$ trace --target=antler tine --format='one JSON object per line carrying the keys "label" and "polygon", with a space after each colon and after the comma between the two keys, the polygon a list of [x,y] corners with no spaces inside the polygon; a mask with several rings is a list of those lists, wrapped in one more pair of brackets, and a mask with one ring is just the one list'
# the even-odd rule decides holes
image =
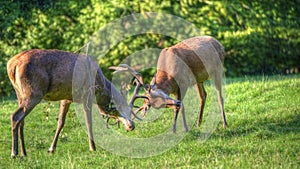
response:
{"label": "antler tine", "polygon": [[136,95],[137,97],[139,89],[141,86],[142,85],[138,82],[136,82],[137,81],[139,80],[136,79],[135,78],[136,85],[137,84],[135,88],[133,93],[133,97],[131,99],[129,103],[132,109],[133,107],[134,102],[136,99]]}
{"label": "antler tine", "polygon": [[[116,71],[114,73],[122,72],[127,71],[131,73],[135,78],[136,87],[135,87],[133,95],[129,103],[130,108],[132,109],[134,105],[135,100],[138,98],[142,98],[150,100],[149,99],[149,98],[145,96],[142,96],[138,95],[139,88],[142,86],[145,88],[145,87],[142,76],[141,77],[140,73],[133,69],[133,68],[126,64],[121,64],[118,66],[112,66],[108,68]],[[132,112],[133,116],[138,119],[140,120],[142,119],[137,116],[137,113],[143,109],[144,109],[144,106],[142,106],[139,108],[134,112]]]}
{"label": "antler tine", "polygon": [[144,84],[143,79],[139,72],[138,72],[128,65],[126,64],[121,64],[118,66],[110,66],[109,69],[117,70],[114,73],[122,72],[127,71],[131,73],[138,81],[143,87]]}
{"label": "antler tine", "polygon": [[[132,113],[134,117],[133,119],[132,117],[132,121],[135,117],[136,118],[141,121],[143,120],[141,118],[137,116],[137,112],[132,112]],[[139,109],[139,111],[140,111],[140,110]]]}
{"label": "antler tine", "polygon": [[[137,113],[146,108],[143,106],[140,107],[136,110],[133,112],[134,118],[133,119],[137,117]],[[142,117],[144,117],[144,114],[142,114]]]}

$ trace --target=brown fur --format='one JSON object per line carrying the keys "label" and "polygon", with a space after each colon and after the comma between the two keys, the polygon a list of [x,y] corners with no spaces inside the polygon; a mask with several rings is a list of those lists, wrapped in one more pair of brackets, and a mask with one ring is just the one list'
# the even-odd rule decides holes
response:
{"label": "brown fur", "polygon": [[[126,129],[130,130],[134,129],[134,124],[127,114],[131,112],[127,105],[126,101],[122,100],[119,93],[110,82],[105,78],[97,64],[89,57],[67,52],[56,50],[43,50],[35,49],[22,52],[9,60],[7,64],[7,72],[10,80],[15,90],[18,99],[19,107],[16,112],[11,115],[12,129],[12,158],[18,154],[18,136],[20,136],[21,147],[23,156],[26,155],[23,132],[24,123],[24,119],[30,112],[41,100],[60,101],[60,110],[56,134],[49,150],[49,152],[53,152],[56,146],[59,133],[64,125],[66,114],[68,111],[70,104],[74,101],[84,101],[84,108],[90,143],[90,150],[95,150],[95,145],[93,139],[92,130],[90,105],[92,102],[85,93],[78,93],[79,100],[73,100],[72,87],[73,78],[80,78],[78,81],[78,88],[82,87],[86,87],[85,90],[93,89],[95,93],[98,108],[105,114],[106,107],[109,105],[112,94],[122,103],[120,107],[121,113],[114,115],[116,119],[122,121]],[[90,84],[89,75],[91,70],[95,70],[94,77],[96,77],[95,81]],[[79,77],[73,77],[75,64],[82,64],[76,67]],[[95,88],[90,87],[95,86]]]}
{"label": "brown fur", "polygon": [[[214,80],[216,89],[217,90],[219,103],[222,112],[223,122],[223,127],[225,128],[227,124],[225,116],[221,87],[221,82],[223,71],[222,63],[224,62],[224,47],[215,39],[208,36],[201,36],[197,37],[194,37],[183,41],[171,47],[163,49],[160,54],[157,65],[157,70],[156,77],[152,81],[153,91],[163,91],[166,95],[174,94],[177,100],[183,100],[188,87],[196,84],[196,88],[200,99],[200,108],[198,122],[198,127],[201,124],[206,97],[206,92],[202,83],[210,78]],[[173,132],[176,132],[176,122],[178,110],[174,108],[174,113]],[[182,105],[181,111],[185,130],[188,130],[185,119],[184,109]]]}

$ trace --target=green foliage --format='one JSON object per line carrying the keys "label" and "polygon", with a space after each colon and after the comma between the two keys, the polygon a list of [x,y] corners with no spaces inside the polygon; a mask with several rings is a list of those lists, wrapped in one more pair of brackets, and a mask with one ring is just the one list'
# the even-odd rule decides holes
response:
{"label": "green foliage", "polygon": [[[275,76],[249,77],[237,79],[227,78],[225,105],[229,127],[223,130],[221,123],[206,142],[200,143],[198,139],[202,132],[201,128],[193,127],[182,141],[173,148],[159,155],[146,158],[131,158],[119,156],[111,153],[97,145],[97,151],[89,152],[88,140],[85,125],[81,126],[77,118],[67,117],[65,126],[59,138],[56,152],[51,156],[47,151],[55,132],[57,121],[58,104],[50,105],[46,102],[41,103],[26,117],[24,130],[25,140],[28,156],[24,158],[10,159],[11,143],[11,133],[10,114],[17,109],[17,101],[5,100],[0,101],[0,163],[2,168],[285,168],[300,168],[299,144],[300,134],[300,108],[299,104],[300,98],[296,93],[300,93],[300,75],[296,76]],[[145,137],[150,136],[163,128],[167,129],[171,127],[173,116],[172,112],[166,112],[156,120],[146,125],[151,127],[144,128],[136,120],[137,128],[130,132],[125,132],[123,127],[118,130],[117,126],[110,126],[110,130],[122,131],[127,137]],[[42,115],[45,107],[50,109],[48,118]],[[68,114],[76,114],[73,103]],[[207,108],[204,112],[204,121],[208,115]],[[181,123],[181,116],[179,116],[177,124]],[[206,86],[206,90],[211,90],[210,86]],[[92,123],[98,126],[99,123]]]}
{"label": "green foliage", "polygon": [[[29,2],[21,0],[9,0],[0,2],[0,81],[0,96],[11,94],[12,88],[6,74],[6,63],[9,58],[24,50],[35,48],[49,49],[54,48],[69,51],[75,51],[85,44],[94,33],[116,19],[134,13],[155,12],[176,15],[196,25],[204,34],[214,36],[224,45],[226,52],[225,68],[227,76],[240,76],[252,74],[271,74],[295,72],[299,71],[300,55],[299,47],[300,39],[300,11],[298,1],[283,1],[279,0],[263,1],[259,0],[251,1],[207,1],[203,0],[195,1],[190,0],[174,1],[168,0],[164,1],[156,0],[133,1],[121,0],[104,1],[94,0],[83,1],[75,0],[68,1],[34,0]],[[176,40],[163,35],[145,34],[128,38],[112,47],[100,62],[105,75],[111,77],[111,72],[107,70],[108,66],[115,65],[121,62],[125,57],[142,49],[149,48],[162,48],[176,44]]]}

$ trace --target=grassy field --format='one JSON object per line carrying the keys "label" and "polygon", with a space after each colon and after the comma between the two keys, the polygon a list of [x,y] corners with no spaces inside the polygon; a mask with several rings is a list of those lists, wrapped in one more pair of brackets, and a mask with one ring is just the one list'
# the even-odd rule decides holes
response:
{"label": "grassy field", "polygon": [[[209,139],[202,143],[197,140],[202,128],[192,127],[182,141],[173,148],[159,155],[145,158],[132,158],[115,155],[98,146],[95,152],[89,152],[87,135],[76,117],[74,105],[69,112],[65,127],[61,134],[55,154],[51,155],[47,152],[52,140],[56,127],[56,121],[58,109],[57,104],[50,104],[46,102],[37,106],[26,118],[25,131],[25,138],[28,157],[10,160],[11,146],[11,133],[10,114],[16,110],[17,104],[15,100],[4,99],[0,100],[0,168],[265,168],[300,168],[300,76],[291,76],[249,77],[234,79],[227,78],[225,108],[229,126],[225,131],[220,123]],[[171,112],[163,115],[161,120],[156,120],[157,125],[149,130],[138,125],[136,129],[127,134],[131,136],[137,135],[142,136],[143,134],[150,135],[162,126],[171,127],[173,115]],[[177,123],[181,123],[180,115]],[[124,131],[122,127],[116,130]]]}

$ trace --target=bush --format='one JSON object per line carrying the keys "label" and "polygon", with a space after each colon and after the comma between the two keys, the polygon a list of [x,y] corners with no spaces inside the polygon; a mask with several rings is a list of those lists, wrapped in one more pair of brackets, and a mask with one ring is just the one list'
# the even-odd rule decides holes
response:
{"label": "bush", "polygon": [[[299,29],[300,25],[300,4],[296,1],[263,1],[259,0],[246,2],[236,0],[228,2],[224,1],[165,1],[151,0],[137,1],[116,0],[99,2],[95,0],[85,1],[74,0],[68,1],[35,0],[30,2],[20,0],[0,1],[0,68],[0,96],[8,95],[13,91],[6,74],[6,62],[12,56],[24,50],[35,48],[49,49],[54,48],[69,51],[75,51],[87,42],[90,36],[108,23],[123,16],[133,13],[143,13],[148,11],[161,12],[175,15],[193,23],[207,35],[215,36],[224,46],[226,52],[225,67],[227,76],[239,76],[257,74],[271,74],[296,72],[299,70],[300,56],[300,33]],[[147,34],[127,39],[113,47],[100,63],[106,76],[110,77],[111,73],[106,68],[111,65],[116,65],[125,57],[141,49],[152,47],[161,48],[175,44],[176,40],[160,35]]]}

